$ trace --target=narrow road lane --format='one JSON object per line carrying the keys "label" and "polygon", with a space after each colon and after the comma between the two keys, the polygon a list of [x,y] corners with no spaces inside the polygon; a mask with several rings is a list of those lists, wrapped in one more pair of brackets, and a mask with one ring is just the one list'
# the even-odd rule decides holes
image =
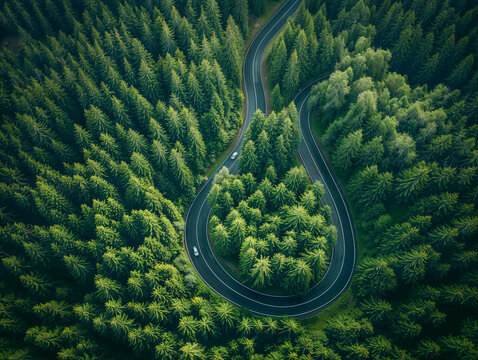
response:
{"label": "narrow road lane", "polygon": [[[213,253],[207,234],[207,227],[210,211],[207,196],[212,185],[213,174],[199,191],[190,208],[186,217],[185,246],[196,272],[209,287],[218,294],[238,306],[247,308],[257,314],[271,316],[284,316],[303,317],[312,315],[333,303],[347,287],[352,276],[356,260],[356,244],[352,222],[343,193],[328,166],[315,141],[310,125],[310,110],[306,104],[312,84],[298,92],[295,103],[299,112],[302,140],[299,146],[299,155],[312,181],[320,180],[324,185],[326,191],[322,201],[332,208],[332,222],[338,229],[338,239],[333,251],[329,268],[324,278],[305,295],[298,297],[267,295],[254,290],[241,283],[229,274],[221,265]],[[261,62],[268,45],[299,7],[301,0],[289,0],[257,34],[246,52],[243,69],[247,111],[238,141],[230,153],[239,152],[245,132],[255,111],[259,109],[266,113],[266,102],[261,74]],[[238,169],[238,160],[232,160],[228,157],[218,169],[227,166],[234,175]],[[193,246],[198,247],[200,255],[196,257],[193,253]]]}

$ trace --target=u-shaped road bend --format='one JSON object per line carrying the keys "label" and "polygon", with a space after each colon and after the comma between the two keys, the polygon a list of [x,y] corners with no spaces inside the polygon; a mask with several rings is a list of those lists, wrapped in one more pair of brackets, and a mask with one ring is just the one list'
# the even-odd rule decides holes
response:
{"label": "u-shaped road bend", "polygon": [[[332,224],[336,226],[339,235],[331,256],[329,267],[323,279],[302,296],[295,297],[264,294],[248,287],[236,279],[223,268],[214,254],[208,238],[207,230],[210,208],[207,199],[215,172],[202,187],[188,210],[185,223],[185,247],[194,268],[203,281],[215,292],[227,300],[256,314],[267,316],[307,317],[316,313],[333,303],[347,288],[351,280],[357,257],[356,241],[352,221],[344,195],[334,175],[331,171],[314,138],[310,124],[310,110],[306,104],[313,83],[301,89],[294,100],[299,113],[301,133],[302,137],[299,147],[299,156],[312,182],[319,180],[324,184],[325,194],[322,199],[323,203],[330,206],[332,210]],[[244,83],[247,111],[239,137],[231,153],[239,151],[246,130],[249,125],[254,113],[258,108],[266,113],[266,100],[261,73],[262,58],[269,44],[299,7],[301,0],[288,0],[257,34],[246,52],[243,68]],[[228,157],[218,169],[225,165],[233,175],[238,172],[238,159],[232,160]],[[197,246],[200,256],[193,256],[193,246]]]}

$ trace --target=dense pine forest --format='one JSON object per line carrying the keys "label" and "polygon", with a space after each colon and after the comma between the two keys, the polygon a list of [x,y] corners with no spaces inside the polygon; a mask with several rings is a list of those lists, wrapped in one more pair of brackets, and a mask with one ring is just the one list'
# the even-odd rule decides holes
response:
{"label": "dense pine forest", "polygon": [[230,175],[226,168],[216,175],[209,199],[213,212],[208,228],[217,255],[236,262],[239,279],[259,291],[279,290],[300,296],[324,276],[336,234],[328,207],[321,204],[324,186],[311,182],[295,155],[300,139],[297,110],[291,102],[298,90],[321,75],[329,76],[314,86],[308,104],[313,110],[313,129],[342,185],[354,216],[360,254],[350,289],[351,304],[324,320],[262,317],[226,301],[208,288],[195,272],[183,247],[184,221],[189,205],[206,179],[207,171],[234,140],[243,120],[242,65],[251,31],[250,21],[266,14],[279,1],[253,0],[102,0],[4,0],[0,7],[0,41],[16,44],[0,48],[0,359],[337,359],[476,359],[478,355],[478,213],[476,206],[478,195],[478,63],[478,8],[473,0],[341,0],[303,0],[298,11],[272,43],[264,63],[271,92],[271,114],[256,113],[246,133],[239,157],[240,175]]}
{"label": "dense pine forest", "polygon": [[[292,160],[298,144],[297,112],[293,104],[279,114],[272,113],[267,119],[259,110],[255,115],[247,131],[239,161],[241,175],[229,175],[226,167],[217,174],[209,196],[213,215],[210,220],[211,238],[218,254],[226,258],[233,259],[238,264],[241,279],[255,288],[260,289],[274,288],[283,290],[287,294],[296,295],[306,293],[310,286],[321,280],[327,269],[328,258],[336,239],[336,227],[330,224],[330,207],[321,206],[320,200],[324,193],[324,186],[319,182],[309,185],[308,174],[303,167],[291,167],[287,161],[288,157]],[[290,168],[282,178],[278,178],[277,168],[280,174]]]}
{"label": "dense pine forest", "polygon": [[[478,289],[476,285],[478,217],[476,206],[478,190],[477,125],[477,68],[473,58],[477,56],[477,8],[472,2],[408,1],[399,2],[349,1],[305,1],[297,15],[277,38],[269,54],[272,108],[278,109],[306,82],[333,69],[328,79],[314,86],[308,103],[317,113],[314,121],[318,136],[345,187],[348,198],[356,210],[356,225],[367,253],[359,262],[353,282],[353,295],[360,311],[355,319],[368,320],[383,341],[403,346],[413,357],[427,359],[476,359]],[[359,341],[354,350],[356,358],[373,357],[372,349]]]}

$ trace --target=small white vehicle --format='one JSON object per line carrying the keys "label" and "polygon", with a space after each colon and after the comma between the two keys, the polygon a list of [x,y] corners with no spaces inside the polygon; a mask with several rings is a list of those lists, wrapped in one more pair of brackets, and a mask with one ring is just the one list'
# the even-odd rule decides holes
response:
{"label": "small white vehicle", "polygon": [[238,152],[234,152],[231,156],[230,158],[231,160],[235,160],[237,158],[238,154]]}
{"label": "small white vehicle", "polygon": [[196,257],[199,256],[199,252],[196,246],[193,246],[193,252]]}

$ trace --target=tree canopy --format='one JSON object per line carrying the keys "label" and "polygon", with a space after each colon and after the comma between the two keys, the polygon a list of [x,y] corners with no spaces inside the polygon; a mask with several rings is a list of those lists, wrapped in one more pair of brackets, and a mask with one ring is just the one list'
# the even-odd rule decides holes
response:
{"label": "tree canopy", "polygon": [[[210,220],[210,237],[218,254],[237,263],[241,280],[257,289],[266,289],[275,286],[290,294],[304,294],[310,286],[320,280],[326,271],[330,254],[336,239],[335,228],[325,216],[326,209],[322,206],[320,197],[323,193],[322,183],[309,184],[308,176],[304,168],[295,167],[288,171],[281,182],[276,179],[270,180],[267,176],[257,180],[249,173],[241,175],[224,175],[219,173],[209,197],[213,215]],[[252,182],[248,182],[248,177],[252,177]],[[248,186],[243,186],[247,180]]]}

